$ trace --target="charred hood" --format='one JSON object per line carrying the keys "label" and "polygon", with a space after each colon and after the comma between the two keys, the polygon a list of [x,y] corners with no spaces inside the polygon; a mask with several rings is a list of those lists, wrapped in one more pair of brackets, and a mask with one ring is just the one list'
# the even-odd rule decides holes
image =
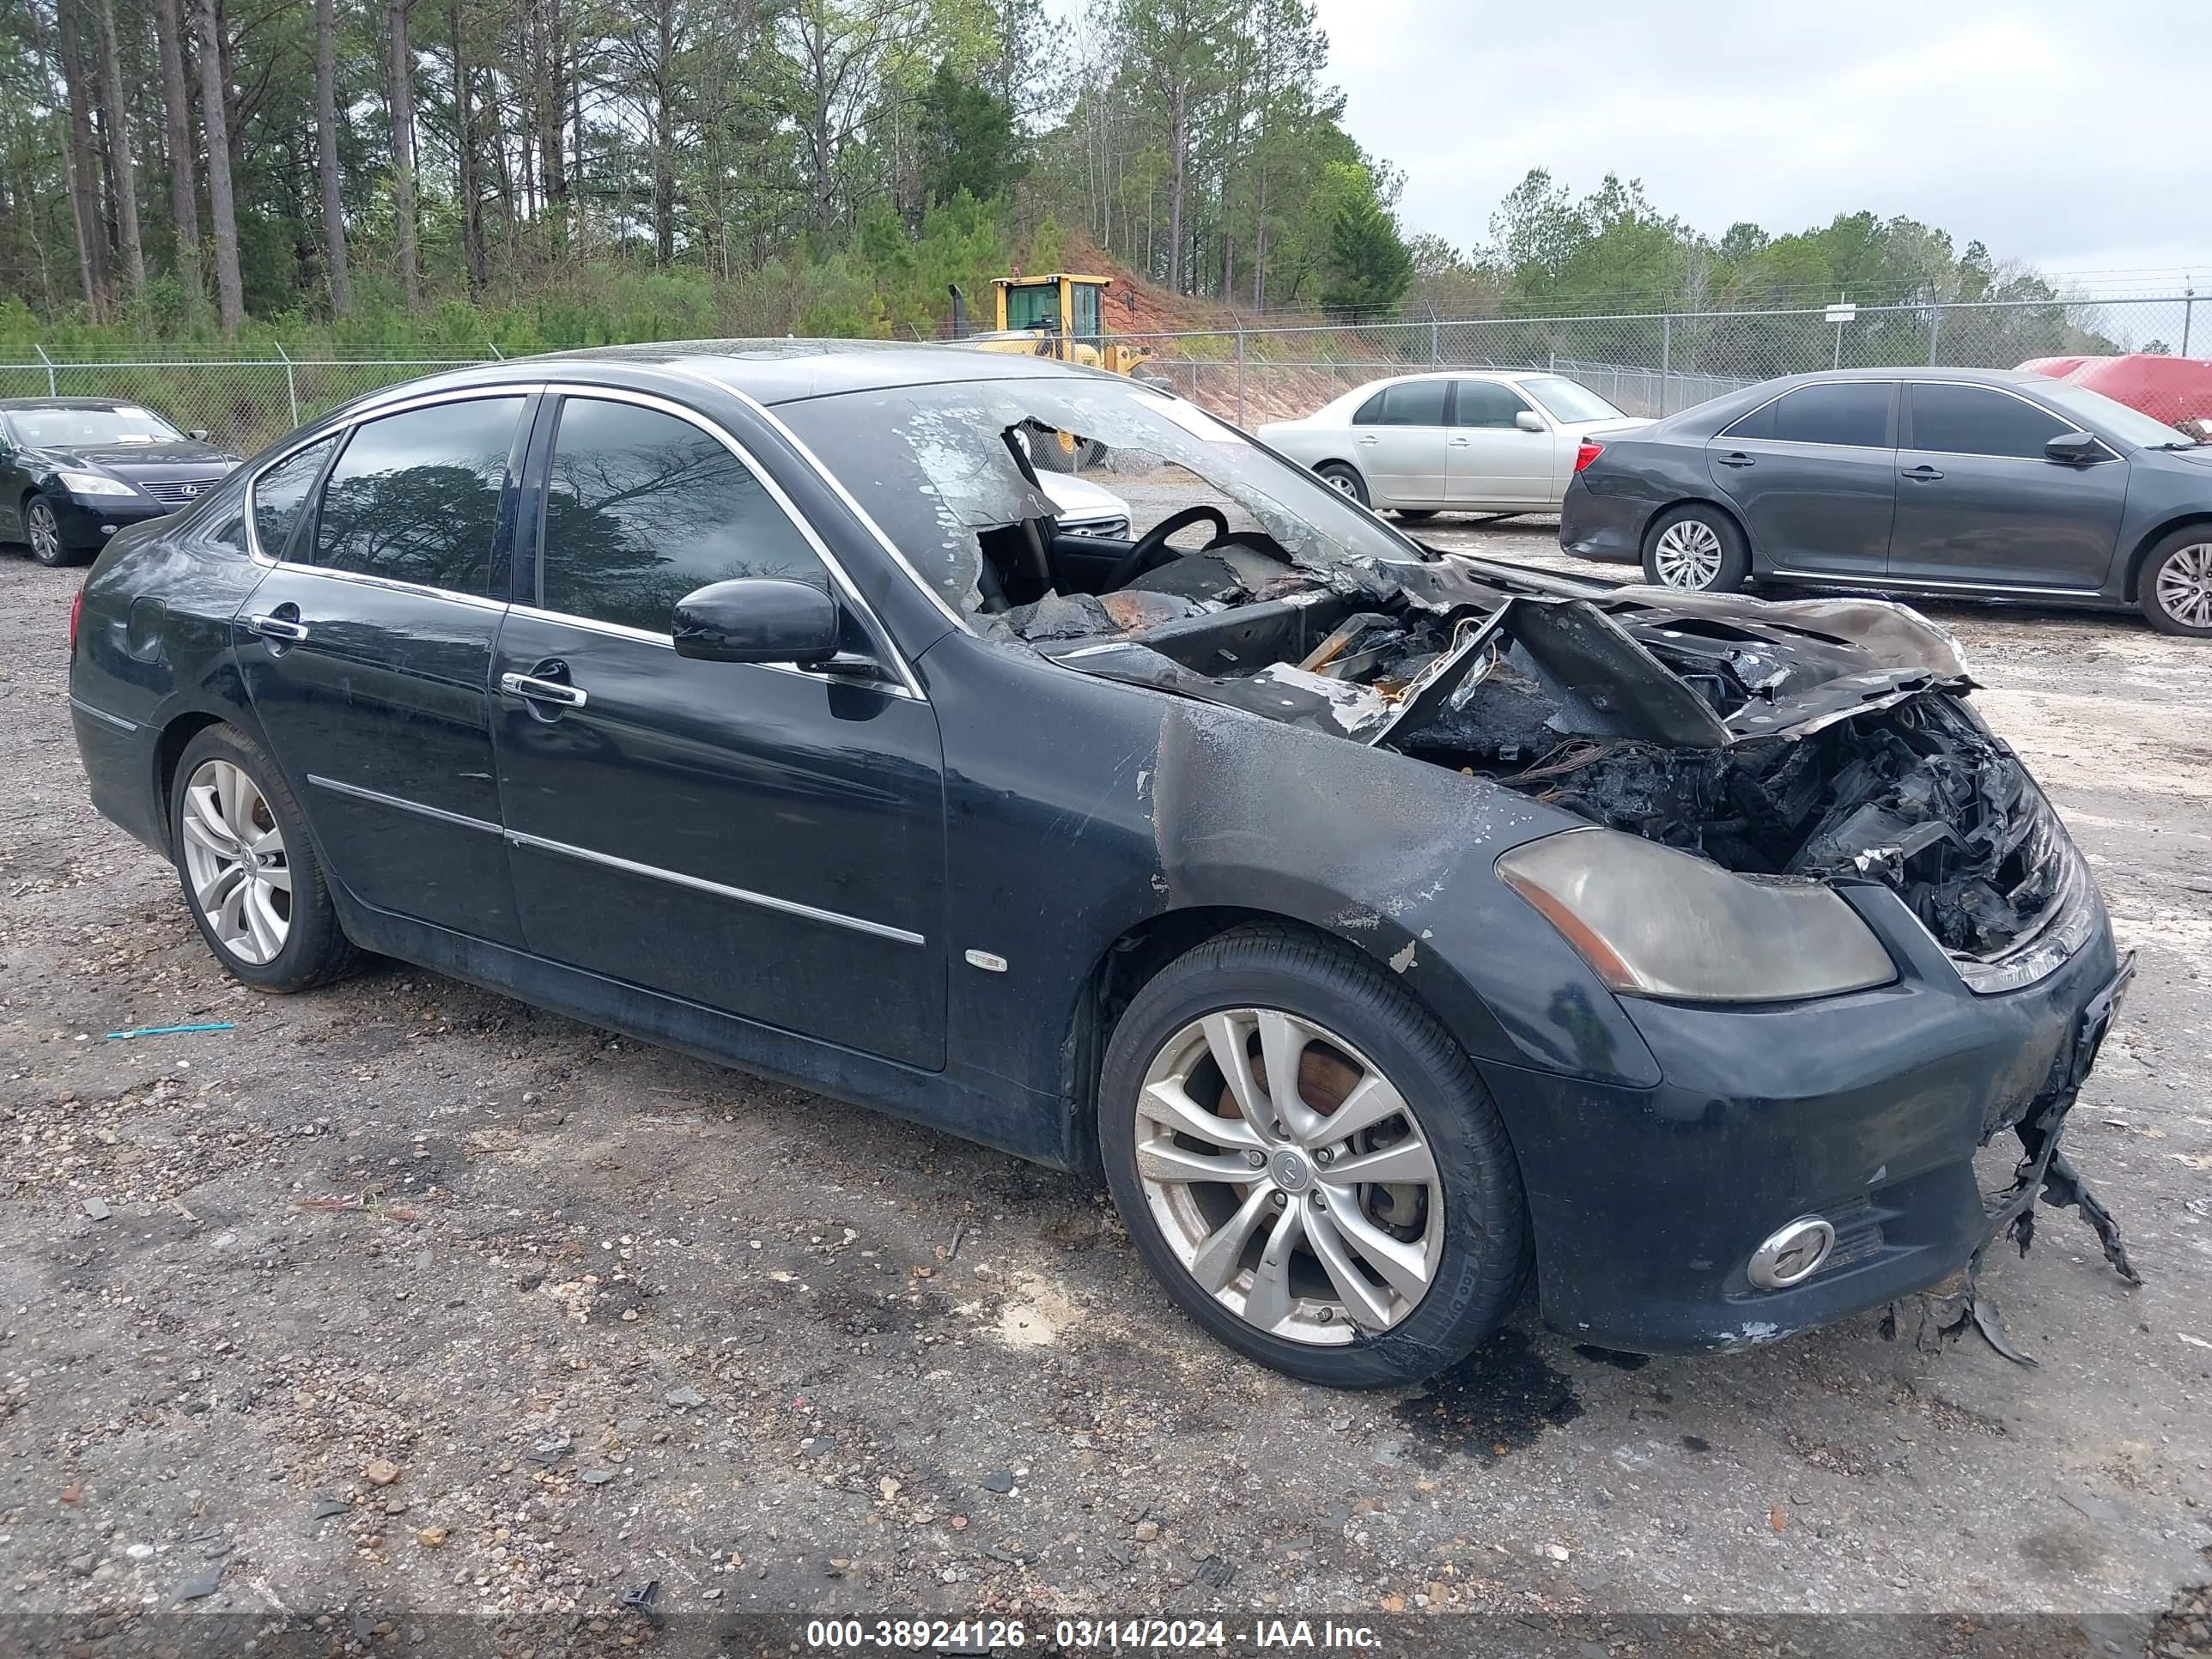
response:
{"label": "charred hood", "polygon": [[1312,570],[1235,548],[1179,561],[1172,589],[1051,599],[992,621],[1067,666],[1237,708],[1485,777],[1601,824],[1698,854],[1745,875],[1883,883],[1899,893],[1966,969],[2018,951],[2051,926],[2080,888],[2078,859],[2025,769],[1968,708],[1972,683],[1950,637],[1905,606],[1856,599],[1778,603],[1559,580],[1533,571],[1462,560],[1421,564],[1358,561]]}

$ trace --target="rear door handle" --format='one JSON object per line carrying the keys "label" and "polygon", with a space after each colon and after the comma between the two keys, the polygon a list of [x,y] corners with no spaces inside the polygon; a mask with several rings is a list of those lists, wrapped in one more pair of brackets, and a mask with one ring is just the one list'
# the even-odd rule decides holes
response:
{"label": "rear door handle", "polygon": [[1900,477],[1916,482],[1931,482],[1942,479],[1945,475],[1940,471],[1924,464],[1900,472]]}
{"label": "rear door handle", "polygon": [[1459,438],[1448,441],[1450,447],[1470,447],[1470,441],[1465,438]]}
{"label": "rear door handle", "polygon": [[309,636],[309,629],[301,623],[271,615],[253,615],[245,618],[245,624],[251,632],[264,638],[290,642],[305,641]]}
{"label": "rear door handle", "polygon": [[1356,441],[1358,444],[1364,446],[1372,446],[1380,441],[1376,436],[1370,434],[1359,436]]}
{"label": "rear door handle", "polygon": [[502,673],[499,680],[500,688],[503,692],[531,701],[556,703],[564,707],[580,708],[587,705],[587,694],[582,689],[558,682],[513,673]]}
{"label": "rear door handle", "polygon": [[1755,458],[1741,452],[1735,452],[1717,459],[1719,465],[1739,468],[1746,468],[1755,465]]}

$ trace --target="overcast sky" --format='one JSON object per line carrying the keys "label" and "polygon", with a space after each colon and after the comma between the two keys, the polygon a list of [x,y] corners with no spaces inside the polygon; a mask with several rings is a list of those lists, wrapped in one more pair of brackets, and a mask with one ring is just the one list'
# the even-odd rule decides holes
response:
{"label": "overcast sky", "polygon": [[1741,219],[1778,231],[1799,230],[1861,208],[1920,221],[2091,286],[2135,288],[2152,276],[2192,270],[2200,294],[2212,283],[2212,157],[2206,91],[2212,28],[2198,0],[1863,1],[1847,8],[1652,0],[1317,0],[1352,136],[1407,173],[1401,211],[1409,229],[1437,232],[1462,247],[1484,241],[1494,204],[1534,166],[1582,193],[1611,171],[1642,179],[1654,204],[1714,236]]}

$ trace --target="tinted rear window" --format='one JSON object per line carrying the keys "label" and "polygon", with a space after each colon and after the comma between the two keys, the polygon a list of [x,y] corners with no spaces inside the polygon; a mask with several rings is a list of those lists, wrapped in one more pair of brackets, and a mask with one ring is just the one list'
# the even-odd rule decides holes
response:
{"label": "tinted rear window", "polygon": [[326,481],[316,532],[313,563],[478,596],[490,592],[490,563],[513,444],[525,399],[515,397],[440,404],[364,422],[351,435]]}
{"label": "tinted rear window", "polygon": [[1773,407],[1773,437],[1779,441],[1838,446],[1882,447],[1889,445],[1888,422],[1893,387],[1887,382],[1838,382],[1801,387],[1786,394]]}
{"label": "tinted rear window", "polygon": [[1448,382],[1442,380],[1411,381],[1388,387],[1364,404],[1354,416],[1354,425],[1395,425],[1442,426]]}

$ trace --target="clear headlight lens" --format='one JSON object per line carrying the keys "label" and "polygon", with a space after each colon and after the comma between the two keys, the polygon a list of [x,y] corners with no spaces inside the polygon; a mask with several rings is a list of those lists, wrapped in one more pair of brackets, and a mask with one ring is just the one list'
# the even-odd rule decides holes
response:
{"label": "clear headlight lens", "polygon": [[56,475],[63,487],[72,495],[86,496],[129,496],[135,494],[132,487],[118,479],[98,473],[64,471]]}
{"label": "clear headlight lens", "polygon": [[1617,993],[1674,1000],[1768,1002],[1829,995],[1889,983],[1897,975],[1888,954],[1850,906],[1836,892],[1810,882],[1738,877],[1705,860],[1622,832],[1593,829],[1561,833],[1516,848],[1498,860],[1498,873],[1572,944],[1607,987]]}

